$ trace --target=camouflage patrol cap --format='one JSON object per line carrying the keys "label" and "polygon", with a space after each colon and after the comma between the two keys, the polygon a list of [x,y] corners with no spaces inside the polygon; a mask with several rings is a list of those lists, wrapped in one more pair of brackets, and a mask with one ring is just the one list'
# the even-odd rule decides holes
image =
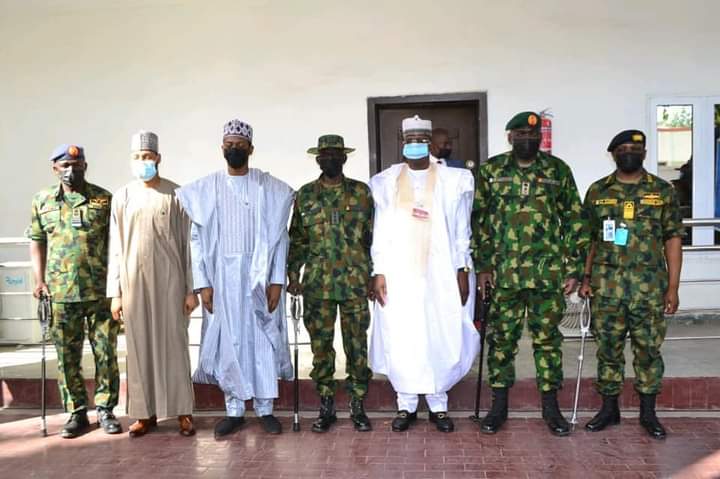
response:
{"label": "camouflage patrol cap", "polygon": [[50,161],[54,162],[59,160],[63,160],[78,159],[85,160],[84,149],[79,146],[67,144],[61,144],[53,150],[50,157]]}
{"label": "camouflage patrol cap", "polygon": [[318,155],[321,149],[332,148],[342,149],[345,153],[349,153],[356,150],[353,148],[346,148],[344,145],[344,140],[342,136],[333,134],[328,134],[319,137],[317,147],[312,147],[307,150],[307,154]]}
{"label": "camouflage patrol cap", "polygon": [[637,130],[626,130],[617,134],[611,141],[608,146],[607,151],[612,152],[619,146],[626,143],[635,144],[639,144],[645,147],[646,143],[646,138],[645,134],[641,131]]}
{"label": "camouflage patrol cap", "polygon": [[512,117],[506,125],[506,131],[522,128],[540,129],[541,124],[540,117],[537,113],[529,111],[519,113]]}

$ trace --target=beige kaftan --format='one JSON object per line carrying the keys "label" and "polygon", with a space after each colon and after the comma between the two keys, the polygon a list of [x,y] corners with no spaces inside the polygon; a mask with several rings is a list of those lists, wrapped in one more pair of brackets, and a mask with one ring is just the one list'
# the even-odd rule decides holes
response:
{"label": "beige kaftan", "polygon": [[110,234],[110,252],[107,291],[109,297],[121,297],[126,331],[129,404],[128,415],[135,418],[164,417],[191,414],[193,407],[193,392],[188,344],[188,329],[189,319],[184,313],[184,301],[186,294],[192,292],[192,275],[189,238],[190,220],[173,194],[178,185],[163,178],[157,188],[149,188],[139,181],[131,182],[113,195]]}

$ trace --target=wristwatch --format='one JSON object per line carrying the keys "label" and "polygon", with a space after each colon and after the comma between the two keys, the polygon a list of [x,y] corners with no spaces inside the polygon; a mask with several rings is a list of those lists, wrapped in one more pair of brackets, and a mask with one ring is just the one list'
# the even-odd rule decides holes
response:
{"label": "wristwatch", "polygon": [[463,272],[468,273],[470,272],[470,268],[466,266],[460,268],[458,268],[458,272]]}

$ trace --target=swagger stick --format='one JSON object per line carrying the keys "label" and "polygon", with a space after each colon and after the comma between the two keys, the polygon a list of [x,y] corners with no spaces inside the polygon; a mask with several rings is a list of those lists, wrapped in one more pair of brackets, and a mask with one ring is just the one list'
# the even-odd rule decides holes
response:
{"label": "swagger stick", "polygon": [[580,345],[580,349],[578,357],[578,364],[577,377],[574,400],[572,417],[570,422],[574,431],[577,422],[577,411],[579,402],[582,371],[584,359],[585,341],[590,329],[591,318],[590,305],[590,298],[586,297],[583,302],[580,320],[581,341]]}
{"label": "swagger stick", "polygon": [[43,436],[47,437],[46,404],[46,344],[47,336],[52,316],[52,304],[49,296],[41,292],[38,307],[38,318],[40,322],[42,339],[41,340],[41,428]]}
{"label": "swagger stick", "polygon": [[293,431],[296,432],[300,431],[299,408],[299,353],[298,332],[299,334],[299,322],[302,315],[302,305],[299,297],[295,295],[291,295],[291,315],[294,327],[294,394],[293,417]]}
{"label": "swagger stick", "polygon": [[490,282],[488,280],[484,286],[484,296],[481,301],[476,301],[475,306],[475,314],[474,323],[479,332],[480,338],[480,344],[477,387],[476,392],[474,415],[470,416],[473,421],[478,422],[482,420],[479,416],[483,365],[484,347],[487,323],[487,318],[490,307],[492,290]]}

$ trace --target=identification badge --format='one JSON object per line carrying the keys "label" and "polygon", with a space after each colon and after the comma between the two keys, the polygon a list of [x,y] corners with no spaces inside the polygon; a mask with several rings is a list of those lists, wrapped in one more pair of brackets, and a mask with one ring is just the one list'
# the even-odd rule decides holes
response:
{"label": "identification badge", "polygon": [[611,219],[603,220],[603,241],[608,242],[615,242],[615,235],[616,231],[615,224],[615,220]]}
{"label": "identification badge", "polygon": [[331,214],[331,223],[332,225],[336,225],[339,224],[339,213],[337,210],[333,210]]}
{"label": "identification badge", "polygon": [[72,218],[71,223],[73,227],[77,228],[81,228],[82,226],[82,221],[81,210],[77,209],[73,209]]}
{"label": "identification badge", "polygon": [[528,196],[529,194],[530,187],[530,183],[528,182],[522,182],[521,189],[521,195],[524,196]]}
{"label": "identification badge", "polygon": [[626,225],[621,223],[620,227],[615,230],[614,244],[618,246],[627,246],[629,232]]}
{"label": "identification badge", "polygon": [[634,201],[624,201],[623,214],[623,218],[626,219],[630,220],[634,219],[635,211],[635,205]]}
{"label": "identification badge", "polygon": [[430,212],[422,208],[416,207],[414,207],[412,211],[412,216],[419,219],[424,220],[428,220],[430,217]]}

